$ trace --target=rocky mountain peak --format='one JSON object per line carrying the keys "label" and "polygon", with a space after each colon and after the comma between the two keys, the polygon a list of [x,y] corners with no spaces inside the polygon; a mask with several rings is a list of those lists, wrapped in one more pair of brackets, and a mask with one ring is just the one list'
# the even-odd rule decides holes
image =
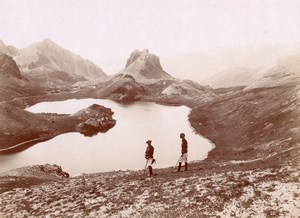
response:
{"label": "rocky mountain peak", "polygon": [[54,44],[57,45],[56,43],[48,38],[44,38],[46,39],[43,39],[42,43],[50,44]]}
{"label": "rocky mountain peak", "polygon": [[47,38],[44,39],[40,42],[38,43],[40,47],[48,48],[49,50],[49,48],[54,49],[61,49],[66,51],[68,50],[64,49],[56,43],[53,41]]}
{"label": "rocky mountain peak", "polygon": [[147,57],[149,57],[149,50],[147,49],[142,50],[144,51],[137,50],[139,49],[134,49],[130,56],[131,57],[127,60],[126,67],[127,67],[134,62],[139,58],[142,56]]}
{"label": "rocky mountain peak", "polygon": [[0,75],[3,75],[7,77],[14,77],[20,79],[24,78],[22,77],[19,69],[16,63],[13,59],[13,58],[5,54],[0,54]]}
{"label": "rocky mountain peak", "polygon": [[141,51],[136,49],[131,53],[131,54],[126,64],[125,69],[121,71],[121,73],[126,74],[128,74],[135,78],[138,81],[146,79],[171,79],[172,77],[162,69],[162,67],[160,63],[159,57],[155,55],[150,53],[148,49],[145,49]]}
{"label": "rocky mountain peak", "polygon": [[131,54],[129,59],[127,60],[126,67],[130,66],[133,63],[137,61],[140,62],[145,62],[143,63],[147,64],[147,62],[152,62],[150,63],[156,66],[161,70],[163,70],[161,66],[159,58],[155,55],[150,53],[148,49],[143,49],[142,51],[135,49]]}

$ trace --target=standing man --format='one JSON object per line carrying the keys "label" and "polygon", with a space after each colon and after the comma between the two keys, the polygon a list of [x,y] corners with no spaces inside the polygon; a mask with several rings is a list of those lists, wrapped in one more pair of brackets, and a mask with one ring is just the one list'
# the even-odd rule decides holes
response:
{"label": "standing man", "polygon": [[179,162],[178,169],[178,171],[179,173],[181,168],[182,162],[185,162],[185,171],[189,170],[188,169],[187,155],[188,151],[188,144],[186,138],[185,140],[185,135],[184,133],[180,133],[180,138],[182,139],[181,148],[181,156],[178,162]]}
{"label": "standing man", "polygon": [[151,144],[151,142],[153,141],[149,140],[146,142],[148,145],[145,153],[145,157],[147,161],[146,163],[146,167],[144,168],[148,168],[149,172],[149,176],[152,176],[153,174],[152,164],[156,161],[155,160],[153,157],[154,152],[154,148]]}

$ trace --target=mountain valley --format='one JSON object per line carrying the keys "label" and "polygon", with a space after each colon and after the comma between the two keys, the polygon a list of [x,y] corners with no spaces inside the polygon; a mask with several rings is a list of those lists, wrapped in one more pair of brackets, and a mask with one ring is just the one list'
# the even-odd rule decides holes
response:
{"label": "mountain valley", "polygon": [[185,105],[192,109],[188,118],[195,131],[212,141],[216,147],[209,153],[208,158],[191,164],[189,171],[175,174],[173,168],[157,169],[155,177],[147,178],[145,171],[120,171],[81,175],[69,178],[67,173],[57,166],[31,166],[0,174],[0,217],[9,217],[13,214],[22,217],[60,217],[64,215],[68,217],[180,217],[183,212],[188,217],[242,217],[260,216],[264,217],[297,216],[300,212],[300,178],[299,172],[300,150],[300,80],[299,55],[294,55],[278,60],[270,67],[258,70],[239,68],[256,75],[248,76],[238,82],[236,86],[222,86],[217,89],[189,80],[175,79],[162,68],[159,58],[146,49],[142,51],[134,50],[128,59],[124,69],[117,74],[108,76],[96,65],[62,48],[50,40],[46,38],[44,41],[20,50],[11,46],[0,45],[0,65],[0,130],[0,152],[18,152],[40,141],[46,140],[66,132],[79,132],[85,135],[93,135],[99,132],[106,132],[118,122],[112,119],[113,110],[97,105],[93,105],[70,116],[62,114],[34,114],[23,109],[38,102],[82,98],[97,98],[110,99],[126,104],[142,101],[146,101],[168,105]]}

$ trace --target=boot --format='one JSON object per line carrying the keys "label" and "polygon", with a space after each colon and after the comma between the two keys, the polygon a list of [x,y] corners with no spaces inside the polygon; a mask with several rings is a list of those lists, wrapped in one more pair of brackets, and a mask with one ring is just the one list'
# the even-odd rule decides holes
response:
{"label": "boot", "polygon": [[153,171],[151,166],[148,167],[149,171],[149,176],[152,176],[153,175]]}
{"label": "boot", "polygon": [[181,166],[181,162],[179,162],[178,168],[177,172],[180,172]]}
{"label": "boot", "polygon": [[185,171],[189,170],[188,169],[188,163],[186,161],[185,166]]}

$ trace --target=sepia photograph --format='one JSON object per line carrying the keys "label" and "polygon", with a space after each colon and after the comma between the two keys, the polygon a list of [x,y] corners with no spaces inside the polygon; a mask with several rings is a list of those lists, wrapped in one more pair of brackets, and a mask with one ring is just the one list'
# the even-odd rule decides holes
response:
{"label": "sepia photograph", "polygon": [[300,0],[76,0],[0,0],[0,218],[86,217],[93,218],[152,218],[261,217],[299,217],[300,213]]}

